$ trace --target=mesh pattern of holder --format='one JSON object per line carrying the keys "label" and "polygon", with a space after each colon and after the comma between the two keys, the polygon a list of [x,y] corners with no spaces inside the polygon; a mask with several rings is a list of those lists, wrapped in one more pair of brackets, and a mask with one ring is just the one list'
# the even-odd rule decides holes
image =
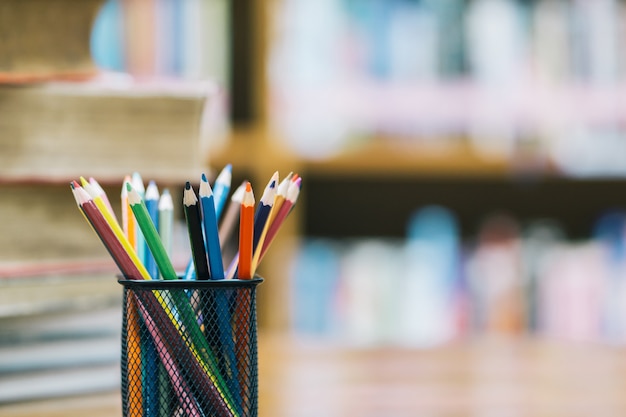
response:
{"label": "mesh pattern of holder", "polygon": [[124,289],[121,353],[121,380],[123,416],[128,417],[151,416],[160,417],[257,417],[258,403],[257,326],[256,321],[256,287],[263,279],[256,278],[251,280],[189,281],[178,280],[164,281],[142,281],[118,280]]}

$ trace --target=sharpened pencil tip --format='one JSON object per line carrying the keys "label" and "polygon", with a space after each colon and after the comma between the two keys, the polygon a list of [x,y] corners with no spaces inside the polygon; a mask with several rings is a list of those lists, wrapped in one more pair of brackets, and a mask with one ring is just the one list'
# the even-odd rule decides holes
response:
{"label": "sharpened pencil tip", "polygon": [[133,190],[133,188],[130,182],[127,182],[126,185],[126,190],[129,192]]}
{"label": "sharpened pencil tip", "polygon": [[188,190],[192,189],[191,188],[191,185],[189,181],[186,181],[185,185],[185,189]]}
{"label": "sharpened pencil tip", "polygon": [[207,178],[204,172],[203,174],[202,172],[201,179],[204,182],[208,182]]}
{"label": "sharpened pencil tip", "polygon": [[252,183],[248,182],[246,184],[246,189],[245,187],[246,192],[248,192],[252,191],[251,184]]}

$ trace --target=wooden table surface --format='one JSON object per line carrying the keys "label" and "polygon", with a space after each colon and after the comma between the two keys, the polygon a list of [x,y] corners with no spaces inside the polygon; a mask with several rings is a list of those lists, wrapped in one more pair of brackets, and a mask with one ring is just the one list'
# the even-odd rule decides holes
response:
{"label": "wooden table surface", "polygon": [[[428,350],[389,348],[352,348],[261,334],[259,349],[259,416],[264,417],[321,417],[348,416],[371,417],[493,417],[626,416],[626,348],[552,343],[533,340],[484,340]],[[109,392],[96,395],[66,398],[0,406],[0,417],[119,417],[121,413],[119,392]]]}

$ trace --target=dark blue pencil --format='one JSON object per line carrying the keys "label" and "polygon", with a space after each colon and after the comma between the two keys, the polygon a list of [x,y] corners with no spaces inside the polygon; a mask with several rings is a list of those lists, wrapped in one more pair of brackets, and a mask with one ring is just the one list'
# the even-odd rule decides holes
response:
{"label": "dark blue pencil", "polygon": [[253,253],[256,251],[263,233],[265,226],[274,203],[277,190],[276,186],[277,184],[277,178],[278,174],[276,173],[272,178],[266,187],[257,207],[255,214],[254,221],[253,244]]}

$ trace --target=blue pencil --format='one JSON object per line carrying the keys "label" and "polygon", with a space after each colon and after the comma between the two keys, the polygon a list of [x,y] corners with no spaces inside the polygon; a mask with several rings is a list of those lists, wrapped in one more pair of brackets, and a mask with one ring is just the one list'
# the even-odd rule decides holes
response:
{"label": "blue pencil", "polygon": [[[149,214],[158,232],[159,224],[159,200],[160,198],[158,188],[154,181],[150,181],[146,191],[144,201]],[[159,271],[155,260],[150,250],[146,250],[144,254],[146,268],[153,279],[159,279]]]}
{"label": "blue pencil", "polygon": [[265,226],[274,203],[277,190],[276,188],[278,175],[276,172],[266,187],[258,205],[257,209],[255,213],[254,222],[253,247],[253,253],[256,251],[261,239]]}
{"label": "blue pencil", "polygon": [[214,280],[224,279],[224,271],[218,231],[215,201],[214,195],[205,174],[202,174],[201,182],[199,190],[200,202],[204,231],[205,241],[208,258],[210,274],[210,278]]}
{"label": "blue pencil", "polygon": [[[159,408],[159,396],[160,392],[159,383],[159,357],[153,339],[149,337],[145,338],[141,338],[143,362],[142,371],[144,390],[144,409],[147,415],[154,415]],[[131,185],[145,201],[147,207],[152,205],[152,210],[148,209],[152,220],[156,228],[158,224],[158,213],[157,209],[158,205],[158,191],[154,182],[152,187],[147,187],[152,201],[148,203],[148,194],[145,189],[141,177],[136,171],[132,176]],[[152,279],[158,279],[159,273],[157,265],[151,252],[148,247],[140,227],[136,224],[135,231],[136,235],[137,253],[150,275]],[[156,191],[156,202],[154,194]]]}
{"label": "blue pencil", "polygon": [[[225,206],[231,186],[232,178],[232,164],[227,164],[221,171],[216,180],[212,191],[216,222],[216,224],[220,221],[221,215]],[[195,266],[191,258],[184,273],[183,279],[192,280],[196,278]],[[203,173],[203,177],[206,178],[206,177]]]}
{"label": "blue pencil", "polygon": [[[235,350],[234,338],[230,324],[230,314],[228,298],[226,293],[218,289],[213,295],[211,302],[215,303],[214,309],[204,307],[203,312],[208,315],[205,319],[205,326],[209,327],[210,332],[215,331],[211,328],[214,324],[220,339],[216,351],[222,353],[225,359],[224,363],[229,372],[224,372],[231,392],[235,398],[236,404],[241,404],[237,361]],[[201,179],[199,193],[205,239],[208,256],[210,275],[210,279],[215,280],[224,279],[224,271],[217,224],[215,200],[212,190],[204,173]]]}

